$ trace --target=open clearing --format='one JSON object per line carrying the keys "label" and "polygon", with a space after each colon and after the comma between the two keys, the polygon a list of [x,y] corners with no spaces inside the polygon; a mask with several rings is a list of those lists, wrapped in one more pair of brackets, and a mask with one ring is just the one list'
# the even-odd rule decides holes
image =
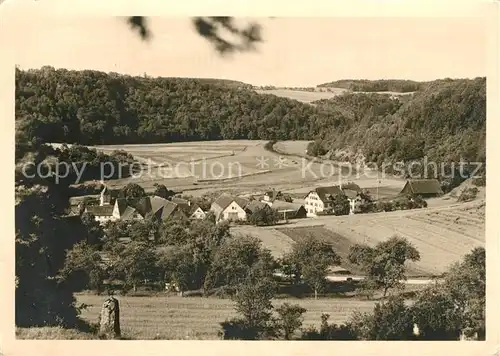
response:
{"label": "open clearing", "polygon": [[326,91],[326,89],[322,89],[325,91],[320,91],[320,89],[315,89],[318,91],[306,91],[287,89],[260,90],[256,90],[257,93],[262,94],[268,94],[275,95],[279,97],[289,98],[290,99],[300,101],[306,103],[311,103],[311,102],[323,99],[329,99],[333,97],[341,94],[348,90],[344,89],[338,88],[328,88],[332,91]]}
{"label": "open clearing", "polygon": [[[306,145],[308,141],[284,141],[276,144],[283,154],[269,151],[265,149],[266,140],[234,140],[232,141],[212,141],[139,145],[117,145],[95,146],[97,150],[108,153],[118,149],[123,149],[135,156],[141,163],[141,173],[130,177],[108,181],[110,187],[121,187],[131,182],[140,184],[147,190],[153,189],[154,183],[164,184],[170,189],[193,195],[200,195],[216,191],[237,194],[260,194],[272,188],[286,192],[302,194],[318,186],[337,184],[341,181],[354,181],[363,189],[377,186],[377,174],[357,166],[347,166],[329,161],[321,162],[313,162],[299,155]],[[379,185],[382,189],[386,189],[389,194],[397,194],[404,185],[404,180],[386,176]]]}
{"label": "open clearing", "polygon": [[[195,297],[159,296],[138,297],[126,296],[118,296],[120,303],[120,320],[123,335],[135,339],[218,339],[217,333],[220,329],[219,323],[236,315],[233,302],[227,299]],[[343,299],[321,298],[317,300],[311,299],[302,299],[288,298],[274,301],[275,308],[285,302],[293,304],[298,304],[307,309],[304,318],[303,328],[312,325],[318,328],[320,324],[320,317],[322,313],[330,313],[330,323],[341,323],[346,321],[354,311],[368,312],[373,310],[374,301]],[[100,309],[105,297],[85,294],[77,294],[77,303],[84,303],[90,306],[82,314],[83,319],[96,323]]]}
{"label": "open clearing", "polygon": [[[328,87],[330,88],[315,88],[315,91],[307,91],[288,89],[274,89],[264,90],[262,89],[256,90],[257,93],[262,94],[270,94],[299,101],[306,103],[311,103],[318,100],[325,99],[329,99],[342,94],[349,91],[348,89],[340,88]],[[398,96],[405,95],[410,95],[414,92],[408,92],[404,93],[385,91],[387,92],[349,92],[355,94],[381,94]]]}

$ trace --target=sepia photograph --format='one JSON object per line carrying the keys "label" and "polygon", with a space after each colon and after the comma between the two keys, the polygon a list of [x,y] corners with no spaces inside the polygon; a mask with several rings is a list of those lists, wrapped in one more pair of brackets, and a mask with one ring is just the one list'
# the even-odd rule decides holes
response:
{"label": "sepia photograph", "polygon": [[[13,300],[16,340],[165,340],[484,341],[498,331],[486,329],[486,131],[490,14],[498,6],[476,6],[474,11],[458,16],[319,16],[313,17],[249,16],[65,16],[36,10],[41,0],[26,8],[26,17],[4,17],[10,31],[19,33],[13,68],[15,113],[15,254]],[[17,4],[13,1],[0,5],[14,15]]]}

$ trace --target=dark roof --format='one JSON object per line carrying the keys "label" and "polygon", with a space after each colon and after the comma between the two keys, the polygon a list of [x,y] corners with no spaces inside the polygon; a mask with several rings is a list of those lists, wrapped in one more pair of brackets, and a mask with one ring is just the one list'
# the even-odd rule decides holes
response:
{"label": "dark roof", "polygon": [[277,210],[278,212],[287,211],[297,211],[305,206],[301,205],[303,204],[295,203],[291,203],[283,201],[275,201],[271,207],[273,209]]}
{"label": "dark roof", "polygon": [[191,211],[191,204],[189,200],[177,197],[172,197],[170,201],[176,204],[185,212],[183,213],[189,214]]}
{"label": "dark roof", "polygon": [[223,194],[217,198],[212,204],[213,208],[217,210],[223,210],[229,206],[232,202],[234,199],[232,196],[225,194]]}
{"label": "dark roof", "polygon": [[128,220],[133,219],[135,213],[137,213],[136,209],[130,206],[127,206],[121,215],[121,219],[124,220]]}
{"label": "dark roof", "polygon": [[94,205],[96,206],[87,206],[86,209],[87,212],[92,214],[95,216],[112,216],[114,207],[111,205],[100,206]]}
{"label": "dark roof", "polygon": [[150,196],[149,199],[150,211],[154,213],[155,214],[159,212],[163,207],[169,204],[176,204],[169,201],[168,200],[158,196]]}
{"label": "dark roof", "polygon": [[177,197],[172,197],[171,200],[173,202],[180,205],[181,204],[183,204],[190,205],[190,201],[189,200]]}
{"label": "dark roof", "polygon": [[342,184],[341,188],[343,189],[341,190],[351,190],[359,193],[362,192],[362,189],[356,184],[352,182],[350,182],[348,183]]}
{"label": "dark roof", "polygon": [[221,210],[221,211],[225,209],[234,201],[242,208],[244,209],[249,203],[247,199],[239,197],[235,197],[225,194],[223,194],[213,202],[212,207],[213,205],[216,210]]}
{"label": "dark roof", "polygon": [[252,212],[255,212],[256,210],[263,209],[270,209],[270,207],[268,204],[254,200],[248,203],[245,208],[246,209]]}
{"label": "dark roof", "polygon": [[116,198],[115,205],[119,206],[118,207],[118,209],[120,216],[123,214],[128,205],[126,199],[122,198],[118,198],[117,200]]}
{"label": "dark roof", "polygon": [[218,219],[220,215],[233,201],[237,203],[242,209],[245,209],[248,205],[250,203],[247,199],[239,197],[234,197],[227,194],[223,194],[217,198],[211,205],[211,206],[210,210],[214,212],[217,219]]}
{"label": "dark roof", "polygon": [[282,195],[281,191],[274,190],[270,190],[265,193],[265,196],[268,196],[272,202],[273,201],[276,200],[278,196]]}
{"label": "dark roof", "polygon": [[250,201],[244,198],[240,197],[235,197],[234,200],[241,208],[245,209],[250,202]]}
{"label": "dark roof", "polygon": [[182,214],[184,214],[185,215],[183,211],[181,209],[177,209],[178,207],[178,205],[170,201],[167,201],[167,203],[165,203],[161,209],[161,214],[160,216],[163,220],[168,218],[173,215],[176,211],[176,210]]}
{"label": "dark roof", "polygon": [[331,186],[329,187],[318,187],[314,190],[322,201],[326,200],[329,196],[334,196],[340,194],[342,194],[342,191],[339,186]]}
{"label": "dark roof", "polygon": [[190,209],[188,213],[191,216],[197,209],[198,211],[199,207],[203,212],[203,208],[202,210],[199,206],[198,204],[194,204],[190,206]]}
{"label": "dark roof", "polygon": [[322,201],[328,198],[328,196],[334,196],[340,194],[345,194],[349,198],[354,198],[358,194],[362,192],[362,189],[355,183],[350,182],[341,185],[337,185],[325,187],[318,187],[314,190]]}
{"label": "dark roof", "polygon": [[147,213],[151,211],[151,202],[149,197],[142,197],[128,200],[124,198],[118,198],[115,203],[118,207],[120,215],[121,217],[129,206],[133,208],[143,217],[145,217]]}
{"label": "dark roof", "polygon": [[171,216],[175,211],[178,205],[159,196],[150,196],[128,200],[121,198],[116,200],[121,218],[125,220],[130,219],[136,212],[144,218],[149,213],[155,214],[158,218],[165,219]]}
{"label": "dark roof", "polygon": [[411,191],[415,194],[443,194],[440,183],[437,179],[411,179],[413,180],[408,180],[405,186],[409,184]]}
{"label": "dark roof", "polygon": [[352,199],[356,198],[358,196],[359,192],[355,190],[347,189],[343,189],[343,191],[347,198]]}

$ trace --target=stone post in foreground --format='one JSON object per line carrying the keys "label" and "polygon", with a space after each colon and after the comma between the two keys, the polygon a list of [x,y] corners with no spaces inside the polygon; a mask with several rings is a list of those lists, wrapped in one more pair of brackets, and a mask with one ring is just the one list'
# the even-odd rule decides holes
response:
{"label": "stone post in foreground", "polygon": [[99,337],[102,339],[113,339],[120,338],[121,334],[120,328],[120,324],[119,303],[117,299],[111,296],[105,300],[102,306],[101,311],[99,317]]}

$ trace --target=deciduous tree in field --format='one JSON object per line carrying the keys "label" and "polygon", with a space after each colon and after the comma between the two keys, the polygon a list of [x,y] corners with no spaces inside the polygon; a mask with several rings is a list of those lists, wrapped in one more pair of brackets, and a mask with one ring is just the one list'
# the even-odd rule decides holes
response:
{"label": "deciduous tree in field", "polygon": [[82,224],[87,232],[86,240],[89,244],[94,245],[100,245],[103,241],[104,236],[104,232],[102,227],[92,214],[88,213],[84,213],[81,217]]}
{"label": "deciduous tree in field", "polygon": [[233,238],[224,240],[220,246],[215,252],[205,282],[205,290],[220,287],[229,287],[229,289],[233,289],[245,281],[250,274],[256,278],[273,278],[273,274],[276,264],[271,254],[268,250],[262,248],[260,241],[250,236],[234,236]]}
{"label": "deciduous tree in field", "polygon": [[302,331],[301,340],[358,340],[358,336],[356,332],[351,325],[342,324],[340,325],[327,323],[330,315],[325,313],[321,315],[321,325],[319,330],[312,326]]}
{"label": "deciduous tree in field", "polygon": [[343,194],[336,194],[332,199],[332,204],[333,210],[335,215],[339,216],[340,215],[348,215],[350,211],[350,204],[348,198]]}
{"label": "deciduous tree in field", "polygon": [[272,338],[276,336],[275,321],[272,316],[273,305],[272,300],[276,292],[276,284],[271,277],[263,276],[255,270],[251,270],[245,279],[238,284],[233,299],[236,302],[235,309],[241,316],[221,323],[222,328],[221,335],[224,339],[246,339],[251,340]]}
{"label": "deciduous tree in field", "polygon": [[61,190],[51,184],[28,186],[21,185],[16,181],[15,230],[15,268],[16,280],[15,303],[15,325],[24,327],[61,325],[74,328],[78,321],[78,312],[72,289],[57,284],[56,276],[58,271],[64,263],[64,246],[74,230],[64,229],[65,221],[60,218],[65,207],[60,196]]}
{"label": "deciduous tree in field", "polygon": [[272,209],[269,209],[259,208],[250,214],[248,221],[253,225],[258,226],[274,225],[279,220],[279,216],[276,210]]}
{"label": "deciduous tree in field", "polygon": [[300,278],[314,290],[315,298],[317,300],[317,295],[324,285],[326,276],[327,276],[329,267],[340,264],[340,258],[331,246],[311,236],[307,236],[294,244],[290,253],[286,255],[284,259],[288,267],[294,269],[293,273],[296,278]]}
{"label": "deciduous tree in field", "polygon": [[383,296],[386,296],[389,289],[398,288],[404,288],[405,275],[406,269],[405,263],[408,261],[418,261],[420,257],[419,251],[404,238],[394,236],[386,241],[380,242],[374,247],[361,244],[353,245],[350,249],[348,258],[350,262],[360,266],[366,274],[366,278],[374,282],[377,287],[383,290]]}
{"label": "deciduous tree in field", "polygon": [[128,244],[120,248],[114,249],[110,254],[111,262],[110,273],[112,278],[124,280],[127,286],[131,286],[135,292],[139,284],[145,280],[153,280],[157,278],[157,255],[155,249],[147,243],[138,241],[133,241]]}
{"label": "deciduous tree in field", "polygon": [[67,252],[64,266],[59,273],[59,278],[64,281],[78,278],[80,283],[82,282],[81,277],[83,277],[83,282],[84,286],[99,293],[102,291],[103,281],[106,274],[103,266],[102,259],[96,247],[84,241],[75,244],[72,249]]}
{"label": "deciduous tree in field", "polygon": [[405,305],[404,299],[397,297],[390,297],[388,301],[376,304],[372,313],[364,313],[354,312],[348,323],[351,330],[353,330],[358,337],[363,340],[409,340],[413,338],[412,330],[413,326],[411,312],[409,307]]}
{"label": "deciduous tree in field", "polygon": [[276,323],[276,329],[280,331],[285,340],[289,340],[293,337],[294,332],[302,326],[303,319],[303,315],[307,310],[299,305],[298,304],[292,305],[285,303],[275,310],[279,317]]}
{"label": "deciduous tree in field", "polygon": [[165,185],[156,183],[154,185],[155,189],[153,193],[153,195],[155,195],[161,197],[165,199],[169,199],[175,195],[175,192],[171,190],[168,189]]}
{"label": "deciduous tree in field", "polygon": [[159,267],[164,278],[164,282],[173,283],[178,286],[180,294],[190,289],[199,288],[202,284],[204,275],[200,275],[200,267],[195,258],[191,249],[187,246],[182,247],[175,246],[163,252],[159,253],[158,267]]}
{"label": "deciduous tree in field", "polygon": [[123,198],[130,199],[145,197],[147,195],[146,194],[143,188],[139,185],[135,183],[130,183],[128,184],[119,191],[119,197]]}
{"label": "deciduous tree in field", "polygon": [[444,281],[428,288],[420,294],[412,309],[415,323],[419,326],[421,339],[447,339],[456,340],[461,332],[476,334],[479,339],[485,339],[485,292],[486,280],[485,263],[486,257],[484,248],[476,248],[464,257],[463,261],[452,266],[445,276]]}

